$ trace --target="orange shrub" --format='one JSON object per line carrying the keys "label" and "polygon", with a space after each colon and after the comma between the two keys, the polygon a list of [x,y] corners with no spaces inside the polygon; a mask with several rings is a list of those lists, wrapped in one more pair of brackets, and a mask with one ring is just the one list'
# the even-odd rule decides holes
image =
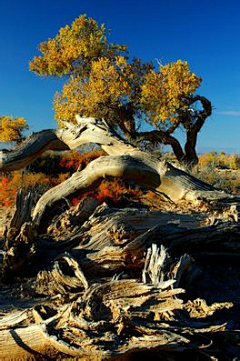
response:
{"label": "orange shrub", "polygon": [[[50,188],[59,184],[69,178],[74,171],[80,166],[83,168],[91,161],[105,154],[103,151],[92,151],[82,154],[76,151],[61,154],[61,156],[57,155],[56,159],[59,163],[58,168],[61,173],[55,175],[55,171],[51,175],[51,169],[47,169],[48,173],[40,172],[29,172],[16,171],[12,172],[7,175],[0,175],[0,206],[7,207],[11,206],[15,204],[17,190],[22,189],[26,192],[32,191],[35,203],[38,200],[40,196]],[[116,180],[110,181],[105,179],[96,190],[84,193],[78,196],[72,197],[71,201],[74,206],[79,203],[81,199],[90,196],[96,199],[100,202],[107,202],[113,205],[124,205],[134,200],[139,200],[143,192],[132,188],[127,182]],[[43,157],[35,163],[36,169],[44,169],[48,164],[47,160]],[[50,164],[48,168],[56,166],[54,156],[50,154]]]}
{"label": "orange shrub", "polygon": [[115,180],[111,181],[104,180],[99,186],[96,190],[89,192],[84,193],[79,196],[72,198],[72,204],[75,205],[79,203],[83,199],[89,196],[97,200],[101,203],[106,202],[110,205],[115,206],[123,206],[134,200],[139,200],[142,194],[140,190],[133,189],[127,184],[119,180]]}
{"label": "orange shrub", "polygon": [[32,191],[34,198],[35,202],[47,189],[51,188],[54,184],[54,178],[48,177],[42,173],[35,174],[29,173],[25,174],[19,171],[15,171],[6,176],[0,176],[0,206],[7,207],[14,205],[16,201],[16,196],[17,190],[21,189],[26,192]]}
{"label": "orange shrub", "polygon": [[10,180],[10,178],[5,176],[2,176],[0,179],[0,205],[7,207],[11,206],[14,201],[15,203],[15,195],[16,191],[15,187],[11,187]]}
{"label": "orange shrub", "polygon": [[82,154],[76,151],[66,152],[61,155],[61,159],[59,163],[60,169],[58,169],[62,172],[67,170],[68,171],[72,173],[76,171],[79,167],[80,165],[82,170],[89,163],[93,160],[105,154],[104,152],[100,150],[101,151],[93,150],[95,151],[91,151],[83,153]]}

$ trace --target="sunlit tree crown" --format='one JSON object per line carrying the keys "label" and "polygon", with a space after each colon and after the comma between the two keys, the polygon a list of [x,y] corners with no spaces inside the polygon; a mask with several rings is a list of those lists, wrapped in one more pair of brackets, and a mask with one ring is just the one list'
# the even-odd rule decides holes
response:
{"label": "sunlit tree crown", "polygon": [[3,142],[18,142],[22,140],[22,132],[28,128],[27,124],[25,119],[21,117],[15,118],[14,118],[10,116],[0,116],[0,141]]}

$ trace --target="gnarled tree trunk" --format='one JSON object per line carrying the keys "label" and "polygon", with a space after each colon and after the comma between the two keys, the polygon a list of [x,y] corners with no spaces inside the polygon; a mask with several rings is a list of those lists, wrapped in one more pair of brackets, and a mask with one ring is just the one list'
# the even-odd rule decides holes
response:
{"label": "gnarled tree trunk", "polygon": [[[240,249],[240,231],[238,219],[239,199],[216,189],[168,163],[136,148],[122,139],[103,121],[91,118],[77,118],[78,125],[66,124],[66,128],[53,131],[46,131],[36,134],[14,151],[2,152],[0,167],[3,171],[17,169],[28,164],[47,149],[74,149],[89,142],[99,144],[108,154],[93,161],[84,169],[76,172],[68,180],[46,192],[31,211],[31,195],[18,194],[16,211],[4,235],[0,261],[1,284],[0,289],[0,359],[5,360],[59,358],[83,358],[91,360],[130,360],[141,355],[167,360],[179,359],[179,353],[184,353],[183,357],[195,360],[201,357],[208,359],[226,356],[231,360],[239,354],[239,321],[237,308],[240,291],[236,289]],[[104,177],[114,177],[132,181],[143,187],[165,195],[165,201],[171,204],[171,212],[132,207],[123,209],[111,208],[92,199],[87,199],[52,219],[50,215],[59,202],[76,193],[83,193],[95,187]],[[194,208],[194,213],[180,212],[183,205]],[[208,210],[204,214],[201,209]]]}
{"label": "gnarled tree trunk", "polygon": [[[72,125],[65,123],[68,128],[55,131],[54,135],[59,139],[60,147],[74,149],[86,143],[95,143],[101,146],[102,148],[109,156],[99,158],[90,163],[83,171],[79,171],[73,174],[72,177],[61,184],[51,189],[42,196],[36,206],[33,213],[33,220],[36,224],[40,224],[43,216],[56,202],[77,192],[85,192],[95,187],[97,183],[107,176],[131,180],[146,188],[153,189],[166,195],[170,199],[175,202],[184,199],[195,203],[199,203],[203,200],[216,201],[227,199],[231,201],[234,198],[219,190],[214,189],[213,187],[195,178],[189,174],[160,159],[139,150],[119,137],[108,125],[105,121],[101,121],[93,118],[81,118],[77,117],[78,125]],[[44,146],[45,138],[48,142],[49,131],[38,133],[37,142],[27,141],[22,147],[15,151],[16,155],[12,157],[10,152],[2,154],[1,168],[4,170],[14,169],[15,161],[15,157],[17,160],[16,167],[30,163],[37,153],[41,154],[43,150],[47,149],[47,145]],[[40,151],[33,146],[29,147],[29,144],[41,144]]]}

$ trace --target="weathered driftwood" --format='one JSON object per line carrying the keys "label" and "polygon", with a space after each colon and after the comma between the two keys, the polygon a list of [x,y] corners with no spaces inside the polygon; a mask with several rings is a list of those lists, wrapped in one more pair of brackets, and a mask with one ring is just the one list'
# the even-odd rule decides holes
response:
{"label": "weathered driftwood", "polygon": [[[179,352],[194,360],[201,358],[209,360],[227,355],[229,360],[239,355],[239,326],[237,307],[239,303],[239,292],[237,288],[240,231],[239,224],[239,200],[200,181],[183,171],[160,159],[141,151],[124,141],[103,121],[90,118],[84,119],[77,117],[78,124],[54,131],[47,131],[36,134],[15,151],[1,153],[0,170],[11,170],[27,164],[48,149],[73,149],[89,142],[98,143],[109,156],[99,158],[58,186],[51,189],[41,197],[32,211],[30,205],[32,197],[19,194],[15,213],[6,232],[1,253],[0,314],[0,360],[64,358],[85,358],[91,360],[129,360],[140,355],[166,360],[179,359]],[[195,205],[195,213],[184,214],[174,211],[154,211],[144,208],[111,208],[92,199],[86,199],[80,204],[57,216],[55,210],[59,203],[76,193],[84,192],[95,187],[104,177],[116,177],[132,181],[143,187],[164,193],[166,201],[177,203],[184,200]],[[197,291],[199,287],[207,298],[210,292],[204,288],[203,284],[211,290],[211,298],[206,301]],[[211,275],[217,271],[223,280],[215,280]],[[229,267],[230,258],[238,261]],[[201,213],[201,209],[207,210],[206,214]]]}
{"label": "weathered driftwood", "polygon": [[0,275],[4,278],[5,276],[9,277],[10,276],[18,273],[24,270],[24,266],[36,255],[37,245],[35,241],[36,235],[35,228],[31,221],[32,199],[32,194],[30,193],[25,196],[21,189],[17,194],[16,204],[16,208],[8,227],[6,227],[3,235],[4,239],[4,250],[2,250],[2,261],[0,265]]}
{"label": "weathered driftwood", "polygon": [[[171,249],[172,255],[180,253],[181,246],[190,252],[198,246],[199,250],[212,249],[212,244],[218,244],[215,253],[225,244],[233,247],[231,251],[237,253],[239,248],[239,223],[219,220],[212,225],[208,225],[207,216],[170,213],[128,208],[124,209],[110,208],[106,205],[99,205],[93,200],[87,200],[56,218],[54,224],[50,226],[46,235],[33,237],[37,243],[37,251],[31,263],[26,259],[24,264],[25,274],[20,287],[16,276],[20,276],[20,269],[15,276],[16,286],[12,285],[9,291],[5,290],[7,296],[11,288],[12,305],[19,304],[19,298],[26,297],[27,310],[19,312],[8,306],[0,323],[0,358],[9,360],[9,352],[11,348],[11,359],[29,359],[49,357],[69,357],[93,359],[116,359],[123,355],[127,360],[131,354],[147,352],[153,352],[161,358],[174,360],[178,353],[194,349],[195,353],[192,359],[205,348],[205,357],[210,357],[214,349],[218,356],[219,341],[232,356],[232,348],[237,350],[237,334],[232,327],[230,343],[226,324],[218,319],[214,320],[218,310],[229,311],[234,307],[234,303],[223,301],[208,305],[204,300],[189,301],[181,286],[187,290],[195,285],[201,275],[194,270],[195,262],[191,256],[185,255],[179,258],[169,257],[162,244]],[[208,317],[208,322],[198,321],[198,317]],[[31,279],[25,278],[29,268],[31,269]],[[228,242],[229,230],[232,230],[231,237],[232,242]],[[209,316],[213,317],[213,322],[209,323]],[[206,232],[208,237],[201,238]],[[214,348],[210,344],[214,340]]]}
{"label": "weathered driftwood", "polygon": [[[44,243],[47,248],[47,244],[51,247],[61,247],[61,239],[66,243],[68,238],[75,239],[74,246],[91,251],[99,251],[106,247],[115,247],[131,249],[137,254],[137,248],[145,250],[153,242],[162,242],[166,247],[175,251],[182,248],[185,252],[188,246],[191,251],[196,247],[206,250],[214,246],[214,241],[223,247],[226,242],[226,247],[233,252],[238,252],[239,248],[238,240],[239,238],[239,223],[229,219],[215,219],[215,222],[209,224],[209,219],[208,215],[199,213],[189,214],[182,214],[160,211],[153,211],[142,208],[126,208],[122,209],[112,208],[105,204],[99,206],[93,201],[89,200],[88,204],[95,207],[93,214],[83,223],[82,216],[86,201],[82,202],[76,209],[68,212],[56,219],[55,223],[49,227],[49,232],[55,241],[51,241]],[[72,223],[72,217],[75,221],[74,228],[70,226]],[[231,242],[227,241],[231,238]]]}
{"label": "weathered driftwood", "polygon": [[[27,222],[31,221],[32,201],[32,194],[30,193],[29,192],[26,196],[21,190],[17,192],[16,207],[14,214],[9,225],[8,226],[8,230],[14,233],[14,232],[18,233],[25,222]],[[6,237],[10,238],[10,234]]]}
{"label": "weathered driftwood", "polygon": [[32,162],[47,150],[56,150],[54,151],[68,150],[69,149],[67,145],[58,138],[56,130],[44,130],[40,132],[34,133],[23,142],[23,143],[13,150],[0,150],[0,171],[10,171],[20,169],[22,169],[26,166]]}
{"label": "weathered driftwood", "polygon": [[[226,332],[226,324],[210,325],[202,322],[187,320],[185,312],[193,313],[196,308],[203,318],[214,314],[215,310],[232,308],[230,303],[220,303],[209,306],[205,303],[200,301],[184,303],[178,296],[185,290],[178,288],[173,288],[174,283],[179,280],[171,278],[171,263],[164,248],[159,249],[153,245],[147,254],[145,265],[142,269],[144,283],[136,279],[115,279],[101,283],[89,285],[77,262],[70,256],[66,254],[65,259],[74,269],[71,276],[61,273],[60,277],[54,268],[49,272],[48,286],[50,290],[54,290],[52,279],[55,283],[56,298],[52,297],[52,301],[42,301],[41,305],[34,306],[24,311],[13,311],[2,318],[0,322],[0,357],[4,360],[31,359],[49,357],[84,357],[90,360],[98,359],[116,359],[122,355],[127,360],[131,354],[150,351],[166,359],[174,359],[175,352],[195,349],[196,353],[201,352],[201,348],[208,348],[212,337],[217,334]],[[178,262],[175,266],[175,276],[183,273]],[[44,276],[38,275],[37,284],[42,280]]]}
{"label": "weathered driftwood", "polygon": [[[130,180],[146,188],[155,189],[156,191],[163,192],[168,197],[175,202],[184,199],[199,204],[203,200],[211,201],[228,200],[233,201],[234,197],[215,189],[209,185],[200,181],[189,174],[173,166],[169,163],[143,152],[121,139],[108,125],[105,121],[101,121],[93,118],[83,118],[77,117],[78,125],[72,125],[65,123],[67,128],[54,131],[55,138],[60,139],[60,143],[71,149],[75,148],[87,143],[96,143],[102,147],[109,156],[99,158],[90,163],[84,170],[76,172],[69,179],[45,193],[39,200],[33,212],[33,221],[36,225],[40,225],[45,214],[57,203],[63,199],[75,193],[83,193],[95,187],[104,177],[115,177]],[[34,146],[30,147],[31,151],[31,156],[28,155],[29,149],[29,144],[36,143],[30,139],[18,150],[18,157],[16,163],[16,168],[21,164],[29,163],[33,158]],[[13,169],[15,160],[11,158],[11,152],[2,154],[0,169]],[[40,150],[36,149],[36,155],[41,153],[48,148],[49,141],[44,147],[45,138],[49,131],[38,133],[38,140],[41,145]]]}
{"label": "weathered driftwood", "polygon": [[60,185],[46,192],[36,205],[33,215],[34,222],[40,224],[43,215],[46,209],[62,198],[67,197],[71,194],[85,192],[95,187],[104,177],[116,177],[133,181],[138,184],[146,188],[154,189],[164,193],[172,200],[176,202],[183,198],[196,203],[200,203],[204,199],[209,201],[233,198],[225,193],[215,189],[209,185],[200,181],[189,174],[172,166],[172,165],[146,153],[141,151],[125,142],[114,132],[109,127],[105,121],[101,121],[91,118],[84,119],[77,117],[78,125],[74,126],[66,124],[70,128],[61,130],[59,136],[71,149],[90,142],[94,142],[100,145],[109,156],[99,158],[90,163],[84,170],[74,173],[72,177],[67,180]]}

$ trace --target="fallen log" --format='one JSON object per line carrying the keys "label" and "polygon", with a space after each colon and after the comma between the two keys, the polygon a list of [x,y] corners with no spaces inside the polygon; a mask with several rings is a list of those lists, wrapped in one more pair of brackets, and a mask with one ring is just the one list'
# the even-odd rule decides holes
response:
{"label": "fallen log", "polygon": [[[104,121],[77,117],[78,125],[65,124],[67,128],[40,133],[29,139],[15,151],[1,152],[0,170],[18,169],[30,162],[49,148],[72,149],[93,141],[102,147],[108,155],[91,162],[85,169],[77,171],[68,180],[46,192],[31,210],[30,198],[19,194],[16,211],[4,236],[0,262],[1,277],[0,288],[0,298],[4,307],[0,311],[0,358],[4,360],[58,358],[85,358],[91,360],[130,360],[141,355],[167,360],[178,360],[180,354],[195,360],[200,356],[208,360],[227,355],[230,360],[239,354],[239,320],[237,308],[239,304],[238,278],[239,238],[239,198],[231,196],[200,181],[189,174],[160,159],[140,150],[123,140]],[[67,197],[93,189],[105,177],[119,178],[132,181],[143,187],[165,195],[164,202],[174,204],[174,211],[153,211],[142,207],[112,208],[89,198],[76,207],[69,208]],[[196,211],[183,214],[178,206],[183,201]],[[65,205],[60,216],[54,211],[63,200]],[[237,261],[235,265],[226,258],[234,256]],[[219,273],[220,279],[212,277],[215,273]]]}
{"label": "fallen log", "polygon": [[[78,125],[65,124],[67,128],[58,130],[54,132],[54,137],[59,139],[60,143],[71,149],[78,147],[85,144],[94,142],[101,146],[109,156],[99,158],[91,162],[84,170],[76,172],[68,179],[64,182],[46,192],[39,200],[33,212],[33,222],[41,228],[44,225],[40,223],[44,218],[44,214],[49,214],[50,209],[52,208],[61,200],[77,193],[83,193],[96,187],[103,178],[108,177],[115,177],[130,180],[146,188],[153,189],[163,193],[170,199],[175,202],[185,199],[196,204],[201,204],[202,201],[222,203],[239,203],[239,199],[214,188],[189,174],[160,159],[142,151],[121,139],[109,126],[105,121],[101,121],[93,118],[81,118],[77,116]],[[24,164],[25,160],[29,164],[28,148],[28,144],[32,144],[31,137],[18,151],[18,157]],[[44,144],[46,135],[50,133],[48,131],[39,134],[39,143]],[[3,157],[1,162],[0,169],[7,169],[8,159]],[[41,154],[43,150],[48,149],[48,144],[41,145],[41,150],[36,150],[36,156]],[[14,161],[12,161],[10,169],[14,169]],[[19,161],[15,164],[18,170]],[[11,152],[8,155],[10,158]]]}

